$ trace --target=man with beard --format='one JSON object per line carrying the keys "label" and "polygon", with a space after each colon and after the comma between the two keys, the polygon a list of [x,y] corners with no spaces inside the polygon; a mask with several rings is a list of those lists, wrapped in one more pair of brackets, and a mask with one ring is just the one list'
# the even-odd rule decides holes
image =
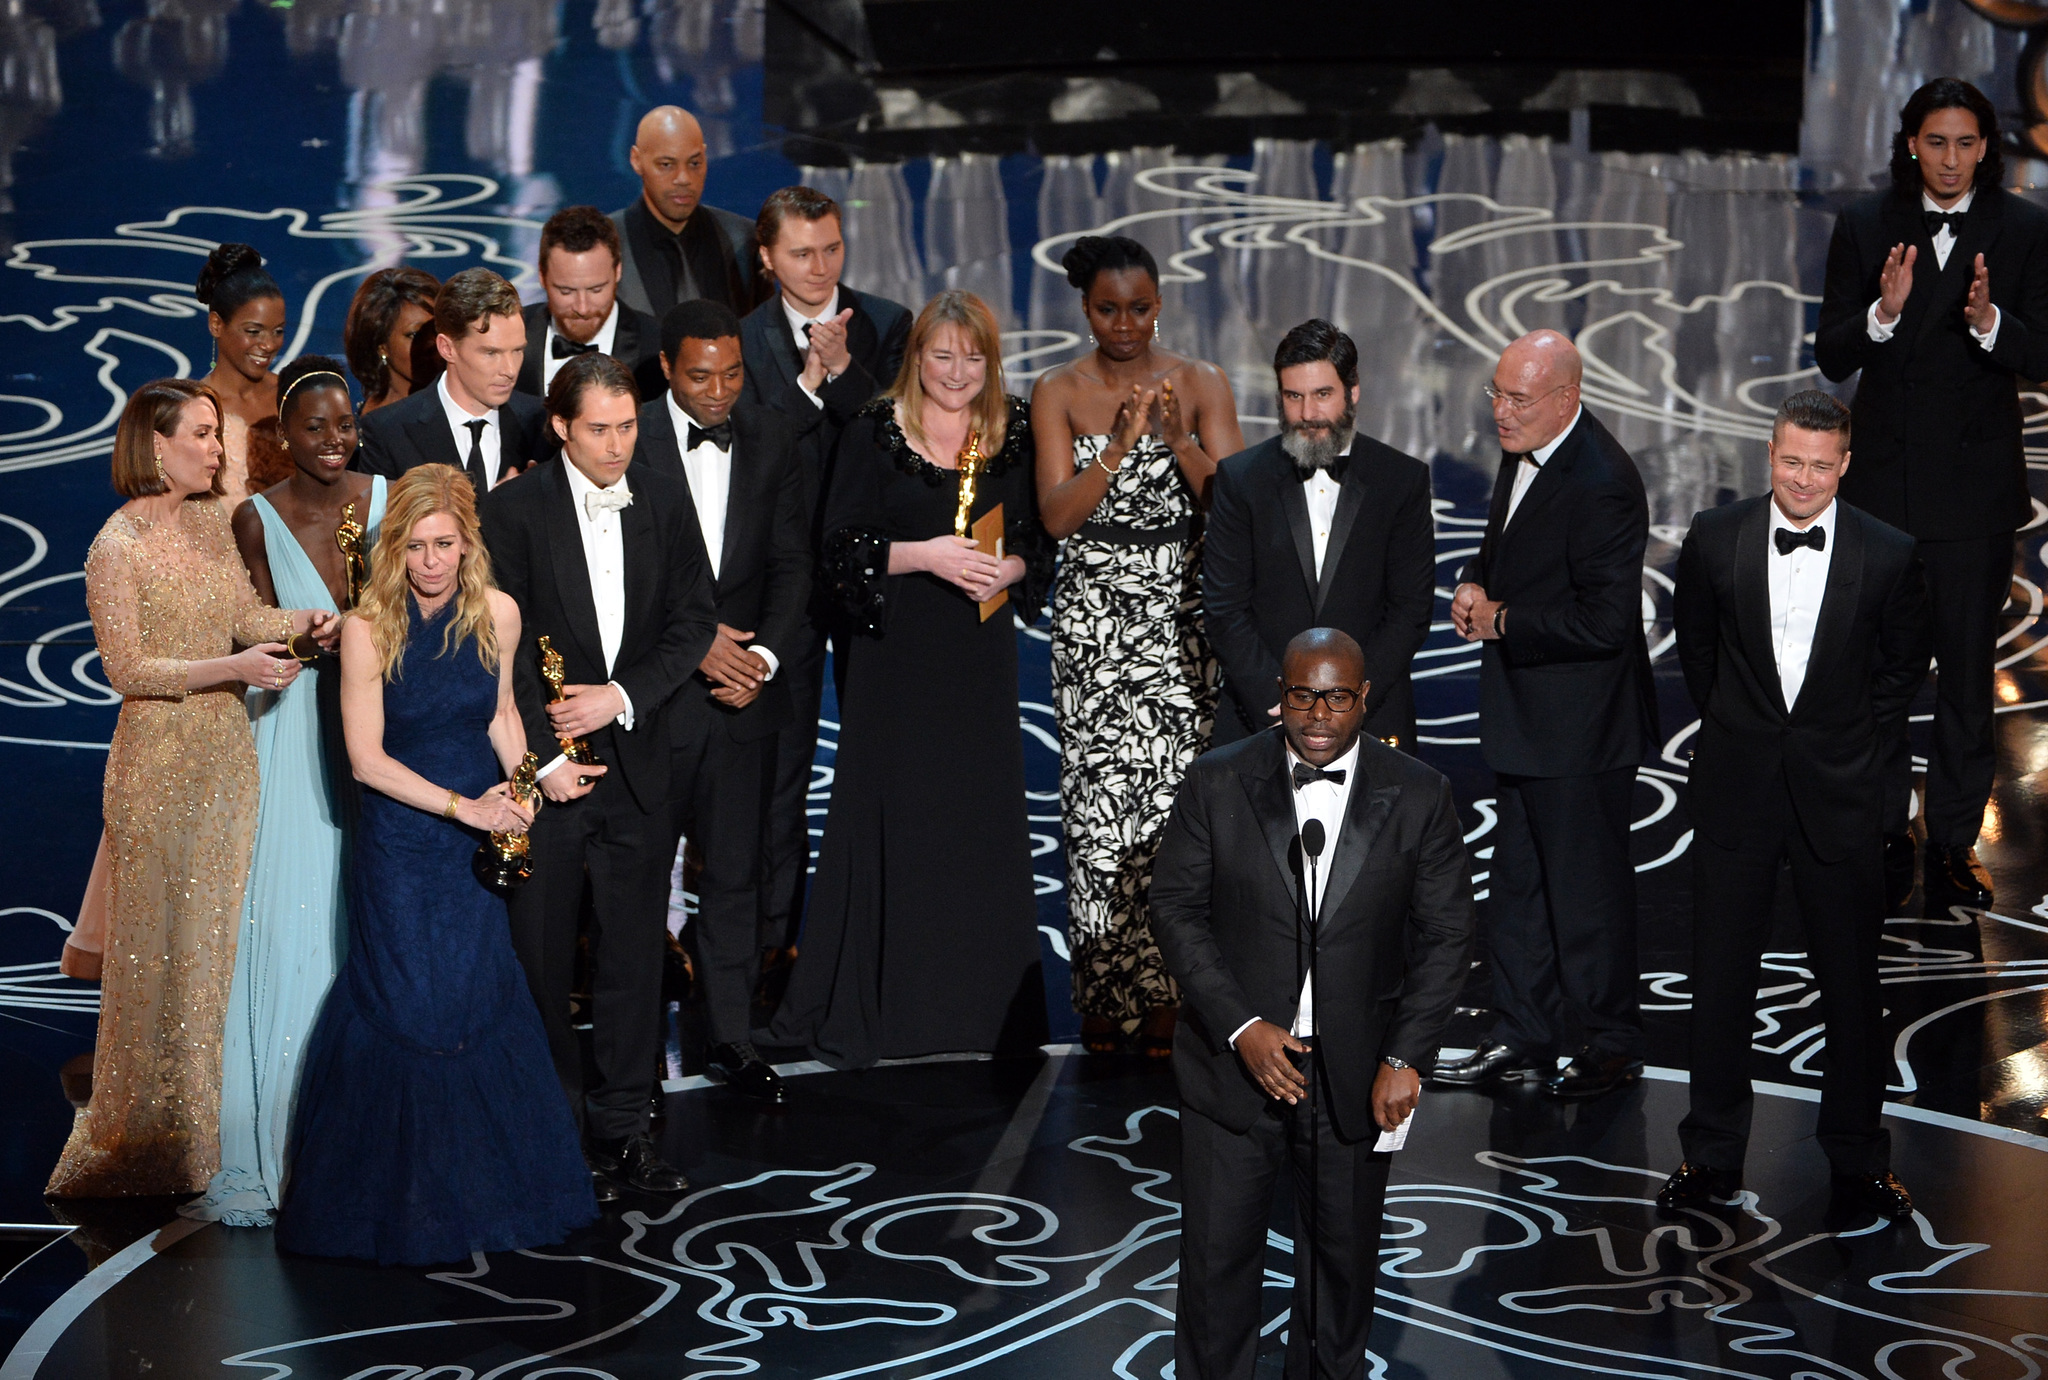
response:
{"label": "man with beard", "polygon": [[1427,465],[1353,430],[1359,388],[1356,346],[1329,321],[1314,319],[1289,330],[1275,353],[1282,434],[1221,461],[1213,482],[1202,573],[1206,629],[1223,671],[1223,691],[1216,713],[1214,741],[1218,746],[1245,738],[1279,722],[1281,659],[1290,640],[1311,627],[1333,628],[1350,635],[1362,649],[1367,690],[1364,732],[1413,753],[1416,729],[1409,663],[1428,633],[1435,592],[1434,547]]}
{"label": "man with beard", "polygon": [[515,385],[519,391],[543,398],[565,361],[583,353],[607,354],[629,367],[642,397],[657,397],[666,386],[659,363],[659,321],[617,299],[623,264],[622,242],[615,224],[594,206],[570,206],[555,213],[542,227],[538,259],[539,276],[546,300],[526,306],[524,314],[529,345]]}
{"label": "man with beard", "polygon": [[[1498,782],[1487,925],[1495,998],[1496,1026],[1471,1056],[1437,1067],[1435,1080],[1461,1087],[1540,1079],[1557,1096],[1588,1099],[1638,1079],[1643,1068],[1636,943],[1636,894],[1629,842],[1636,769],[1657,741],[1654,693],[1641,609],[1648,514],[1644,487],[1630,455],[1580,403],[1581,359],[1571,340],[1543,329],[1519,338],[1503,352],[1487,390],[1503,451],[1484,537],[1453,596],[1452,621],[1460,637],[1484,644],[1478,697],[1482,751]],[[1562,1071],[1555,1056],[1577,1047]]]}

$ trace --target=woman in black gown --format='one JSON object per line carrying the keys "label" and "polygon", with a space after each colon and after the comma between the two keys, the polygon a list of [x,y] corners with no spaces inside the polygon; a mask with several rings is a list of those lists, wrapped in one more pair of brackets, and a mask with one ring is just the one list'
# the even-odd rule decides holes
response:
{"label": "woman in black gown", "polygon": [[[776,1043],[804,1044],[838,1068],[939,1052],[1025,1050],[1043,1041],[1046,1028],[1018,715],[1017,616],[1034,621],[1050,584],[1054,550],[1038,519],[1027,406],[1003,391],[996,320],[972,294],[949,290],[927,304],[914,325],[896,382],[849,423],[838,444],[826,501],[823,576],[852,625],[834,651],[845,658],[836,777],[800,954],[775,1029]],[[962,486],[959,459],[973,435],[986,459],[975,483],[970,522],[1002,504],[1005,540],[1000,560],[953,535]],[[984,621],[978,603],[1005,589],[1010,601]]]}

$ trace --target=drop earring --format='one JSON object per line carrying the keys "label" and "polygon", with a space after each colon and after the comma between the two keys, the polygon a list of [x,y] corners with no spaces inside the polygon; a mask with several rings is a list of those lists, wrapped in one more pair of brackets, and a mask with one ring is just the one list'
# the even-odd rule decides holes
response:
{"label": "drop earring", "polygon": [[1098,348],[1098,342],[1092,332],[1087,335],[1088,344],[1091,349]]}
{"label": "drop earring", "polygon": [[156,479],[162,487],[162,491],[168,491],[170,487],[167,472],[162,461],[160,450],[153,453],[153,459]]}
{"label": "drop earring", "polygon": [[1159,319],[1155,317],[1152,335],[1153,342],[1158,342],[1160,338]]}

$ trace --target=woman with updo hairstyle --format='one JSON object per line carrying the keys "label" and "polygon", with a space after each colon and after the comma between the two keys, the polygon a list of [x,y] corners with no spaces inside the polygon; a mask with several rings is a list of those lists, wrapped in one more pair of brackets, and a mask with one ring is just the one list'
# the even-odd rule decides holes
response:
{"label": "woman with updo hairstyle", "polygon": [[[260,773],[256,841],[244,897],[223,1058],[220,1124],[221,1167],[202,1198],[179,1209],[187,1217],[247,1226],[271,1225],[286,1177],[288,1137],[301,1053],[346,949],[343,878],[345,816],[354,797],[340,738],[336,655],[322,652],[283,690],[255,690],[247,697]],[[351,471],[357,440],[351,396],[339,361],[316,355],[297,358],[280,371],[277,428],[290,473],[246,501],[233,515],[234,536],[252,583],[264,602],[344,614],[351,608],[351,567],[342,540],[365,555],[376,539],[384,511],[386,480]]]}
{"label": "woman with updo hairstyle", "polygon": [[225,508],[231,513],[251,492],[247,477],[248,427],[275,413],[278,381],[270,366],[285,344],[286,314],[282,290],[263,266],[262,254],[248,244],[222,243],[211,252],[195,283],[195,297],[208,307],[207,326],[214,341],[215,361],[203,380],[221,404],[221,443],[224,452],[219,491]]}
{"label": "woman with updo hairstyle", "polygon": [[1038,494],[1045,527],[1063,546],[1052,609],[1052,684],[1061,750],[1061,804],[1068,863],[1069,939],[1074,1001],[1089,1052],[1112,1053],[1129,1037],[1148,1058],[1169,1058],[1179,998],[1151,933],[1147,901],[1153,857],[1185,769],[1208,744],[1215,704],[1216,665],[1201,623],[1199,523],[1217,462],[1244,447],[1231,388],[1220,368],[1159,347],[1160,282],[1156,263],[1145,246],[1125,236],[1082,236],[1062,259],[1070,282],[1081,293],[1093,350],[1041,377],[1031,403]]}
{"label": "woman with updo hairstyle", "polygon": [[46,1192],[53,1198],[182,1195],[201,1191],[217,1168],[222,1039],[257,816],[258,766],[243,700],[245,687],[285,691],[319,640],[336,637],[340,622],[329,610],[271,608],[259,598],[237,556],[219,496],[221,409],[209,387],[190,380],[166,378],[138,388],[123,410],[113,448],[113,487],[128,500],[105,522],[85,557],[86,593],[103,675],[123,700],[107,759],[103,803],[109,859],[101,1008],[89,1104],[80,1112]]}
{"label": "woman with updo hairstyle", "polygon": [[410,266],[377,269],[365,278],[351,302],[343,330],[344,348],[350,369],[363,389],[362,415],[409,396],[416,384],[412,365],[414,338],[431,325],[440,283],[433,275]]}

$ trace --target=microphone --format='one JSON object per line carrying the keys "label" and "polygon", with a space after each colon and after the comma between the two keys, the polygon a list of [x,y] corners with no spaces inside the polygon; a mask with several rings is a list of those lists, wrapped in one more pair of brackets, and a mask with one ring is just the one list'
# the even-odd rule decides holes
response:
{"label": "microphone", "polygon": [[1311,859],[1318,859],[1325,845],[1325,829],[1321,820],[1312,818],[1303,825],[1301,831],[1301,844],[1304,855]]}

